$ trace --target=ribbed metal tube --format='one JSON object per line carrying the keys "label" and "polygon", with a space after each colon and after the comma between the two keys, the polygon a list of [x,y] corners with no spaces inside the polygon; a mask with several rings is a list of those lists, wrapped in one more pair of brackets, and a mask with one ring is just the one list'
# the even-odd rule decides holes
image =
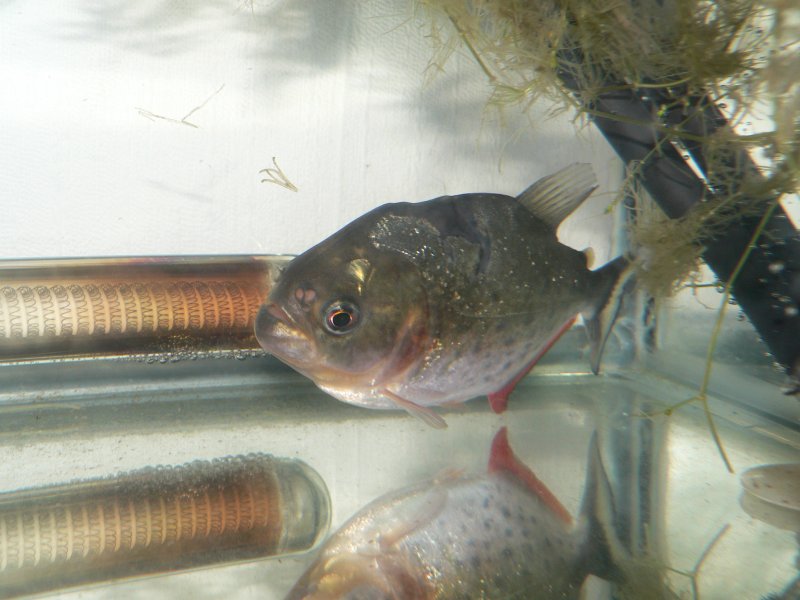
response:
{"label": "ribbed metal tube", "polygon": [[165,258],[99,259],[63,259],[43,261],[0,261],[0,360],[76,355],[145,354],[176,351],[206,351],[259,350],[253,332],[254,317],[268,292],[274,269],[287,260],[277,257],[171,257]]}

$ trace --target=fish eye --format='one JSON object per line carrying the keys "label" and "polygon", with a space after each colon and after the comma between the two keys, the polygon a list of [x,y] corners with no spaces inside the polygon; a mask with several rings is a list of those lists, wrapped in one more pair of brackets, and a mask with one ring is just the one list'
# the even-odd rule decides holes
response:
{"label": "fish eye", "polygon": [[359,311],[356,305],[350,302],[344,301],[336,301],[328,305],[325,311],[325,317],[324,322],[328,331],[335,334],[342,334],[350,331],[359,323]]}

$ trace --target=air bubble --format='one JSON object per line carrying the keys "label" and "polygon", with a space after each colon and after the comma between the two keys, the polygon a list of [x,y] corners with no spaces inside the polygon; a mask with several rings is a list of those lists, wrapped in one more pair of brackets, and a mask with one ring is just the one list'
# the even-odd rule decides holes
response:
{"label": "air bubble", "polygon": [[781,272],[785,269],[785,263],[781,261],[777,261],[768,265],[768,269],[771,274],[777,274]]}

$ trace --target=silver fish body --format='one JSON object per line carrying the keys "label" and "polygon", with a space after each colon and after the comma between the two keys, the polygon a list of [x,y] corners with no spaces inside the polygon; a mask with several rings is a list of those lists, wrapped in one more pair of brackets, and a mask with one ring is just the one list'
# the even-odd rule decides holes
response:
{"label": "silver fish body", "polygon": [[[447,476],[384,496],[364,508],[329,539],[310,568],[287,596],[287,600],[369,600],[520,598],[541,600],[578,598],[582,584],[590,573],[605,575],[614,572],[607,530],[599,523],[613,517],[597,514],[611,506],[605,474],[594,443],[582,517],[575,526],[566,522],[569,516],[547,492],[534,492],[519,475],[502,468],[477,477]],[[505,429],[497,435],[505,442]]]}
{"label": "silver fish body", "polygon": [[437,426],[441,420],[425,407],[458,402],[482,395],[503,394],[582,312],[594,333],[593,368],[615,313],[618,282],[627,264],[622,258],[595,272],[587,268],[585,255],[558,242],[555,231],[558,223],[594,190],[594,178],[588,165],[575,165],[534,185],[517,198],[493,194],[469,194],[417,203],[388,204],[372,210],[291,262],[279,278],[257,320],[255,333],[264,348],[311,378],[324,390],[344,401],[376,408],[405,408]]}

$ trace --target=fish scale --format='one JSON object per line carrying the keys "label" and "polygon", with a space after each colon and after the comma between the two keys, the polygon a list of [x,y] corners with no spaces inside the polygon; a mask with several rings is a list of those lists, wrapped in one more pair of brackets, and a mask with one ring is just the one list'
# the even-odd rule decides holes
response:
{"label": "fish scale", "polygon": [[[483,480],[468,479],[453,484],[448,490],[447,508],[423,531],[410,535],[398,544],[397,552],[408,552],[414,556],[413,565],[437,591],[436,598],[480,597],[497,598],[520,593],[519,580],[527,581],[526,587],[532,582],[541,581],[564,597],[575,594],[581,582],[567,562],[576,560],[579,549],[573,538],[565,538],[562,525],[553,520],[551,512],[526,490],[505,475],[500,474]],[[454,556],[453,548],[459,548],[458,557]],[[537,592],[529,587],[526,592]]]}
{"label": "fish scale", "polygon": [[[518,231],[516,240],[506,233],[491,244],[491,254],[482,269],[476,252],[452,251],[453,246],[463,246],[466,236],[445,235],[431,226],[414,228],[419,232],[414,240],[409,239],[405,228],[397,225],[391,215],[383,218],[389,222],[379,229],[389,232],[390,246],[385,235],[374,239],[382,247],[421,246],[427,250],[423,253],[415,253],[410,258],[419,267],[422,277],[431,284],[428,288],[428,302],[440,307],[437,325],[438,348],[398,391],[424,405],[441,402],[443,390],[454,390],[444,396],[444,401],[456,400],[466,394],[471,397],[494,392],[529,362],[535,352],[567,319],[587,306],[588,288],[594,274],[586,269],[583,254],[556,242],[554,232],[550,231],[514,199],[499,196],[477,195],[473,197],[451,199],[473,214],[487,231]],[[498,368],[496,356],[510,354],[518,358],[506,369]],[[464,390],[463,382],[471,380],[474,372],[485,374],[474,386]],[[427,202],[412,206],[415,213],[425,215]],[[551,298],[559,298],[559,307],[551,306]],[[453,382],[462,382],[461,389],[453,386]],[[565,272],[575,273],[568,281]],[[531,269],[539,261],[540,269]],[[528,237],[539,243],[528,243]],[[428,223],[420,216],[419,223]],[[510,271],[521,275],[509,276]]]}

